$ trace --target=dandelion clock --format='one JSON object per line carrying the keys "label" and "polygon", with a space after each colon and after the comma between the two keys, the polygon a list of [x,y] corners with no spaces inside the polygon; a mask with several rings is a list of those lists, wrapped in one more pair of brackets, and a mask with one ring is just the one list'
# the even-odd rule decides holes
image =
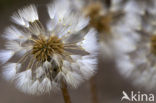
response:
{"label": "dandelion clock", "polygon": [[96,59],[98,47],[96,36],[96,32],[92,29],[88,29],[87,26],[89,20],[78,14],[74,13],[70,10],[69,2],[66,2],[66,0],[58,0],[53,3],[47,5],[47,10],[50,18],[45,18],[47,21],[48,19],[46,28],[42,23],[41,24],[37,9],[35,5],[30,5],[18,10],[17,12],[12,15],[11,19],[17,25],[12,25],[6,28],[2,37],[6,39],[5,49],[0,51],[0,60],[3,65],[3,76],[6,80],[14,82],[17,88],[21,91],[28,94],[36,95],[40,95],[54,91],[58,90],[64,86],[76,88],[77,86],[85,80],[87,80],[93,75],[96,70],[97,59]]}

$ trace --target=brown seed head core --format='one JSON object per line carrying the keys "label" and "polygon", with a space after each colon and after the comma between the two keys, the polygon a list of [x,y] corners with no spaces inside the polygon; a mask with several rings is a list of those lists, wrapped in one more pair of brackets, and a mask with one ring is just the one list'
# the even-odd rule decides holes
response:
{"label": "brown seed head core", "polygon": [[151,38],[151,46],[150,44],[151,48],[151,52],[156,55],[156,35],[153,35]]}
{"label": "brown seed head core", "polygon": [[38,61],[43,62],[47,60],[48,61],[52,60],[51,59],[51,56],[55,53],[62,54],[64,50],[64,46],[60,39],[58,37],[54,36],[49,37],[48,39],[42,36],[38,36],[40,37],[36,40],[35,41],[32,51],[32,53],[36,59]]}
{"label": "brown seed head core", "polygon": [[85,11],[85,15],[89,17],[90,17],[90,26],[96,28],[98,32],[103,32],[110,33],[111,29],[110,31],[110,24],[112,20],[112,13],[109,13],[105,15],[103,14],[101,14],[102,9],[103,9],[101,4],[98,2],[94,3],[93,3],[86,7]]}

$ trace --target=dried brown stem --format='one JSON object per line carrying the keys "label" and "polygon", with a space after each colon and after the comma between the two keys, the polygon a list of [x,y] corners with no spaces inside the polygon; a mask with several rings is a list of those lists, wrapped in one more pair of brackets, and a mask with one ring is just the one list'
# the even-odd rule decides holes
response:
{"label": "dried brown stem", "polygon": [[67,103],[71,103],[70,97],[68,92],[66,84],[63,82],[62,83],[62,89],[61,87],[63,98],[64,96],[64,102]]}
{"label": "dried brown stem", "polygon": [[92,103],[98,103],[97,92],[95,82],[95,77],[92,77],[90,80],[90,87],[92,99]]}

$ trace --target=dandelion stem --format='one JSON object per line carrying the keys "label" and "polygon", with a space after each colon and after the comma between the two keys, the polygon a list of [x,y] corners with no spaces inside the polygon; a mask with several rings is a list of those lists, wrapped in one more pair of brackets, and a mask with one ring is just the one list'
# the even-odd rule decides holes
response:
{"label": "dandelion stem", "polygon": [[97,92],[95,82],[95,77],[92,77],[90,80],[90,87],[92,99],[92,103],[98,103]]}
{"label": "dandelion stem", "polygon": [[61,88],[64,99],[64,102],[67,103],[71,103],[70,97],[68,92],[66,84],[63,82],[62,83],[62,88]]}

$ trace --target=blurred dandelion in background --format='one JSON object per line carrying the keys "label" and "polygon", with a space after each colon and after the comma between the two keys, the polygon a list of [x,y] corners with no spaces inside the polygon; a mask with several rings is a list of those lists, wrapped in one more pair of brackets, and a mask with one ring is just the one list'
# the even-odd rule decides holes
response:
{"label": "blurred dandelion in background", "polygon": [[[77,10],[79,12],[90,19],[89,24],[88,26],[91,27],[96,28],[94,29],[98,32],[97,35],[98,41],[100,45],[100,53],[103,57],[105,59],[113,59],[124,52],[128,52],[132,50],[134,48],[131,46],[134,40],[129,39],[128,36],[131,38],[128,34],[130,32],[129,28],[130,28],[131,25],[127,25],[128,22],[126,18],[128,18],[127,15],[128,11],[125,10],[126,7],[125,7],[128,1],[120,0],[100,0],[95,1],[93,0],[89,0],[89,3],[82,0],[73,0],[74,3],[73,4],[74,6]],[[128,48],[127,49],[127,44],[130,47]],[[134,20],[130,21],[133,22],[133,21]],[[126,29],[127,27],[128,29]],[[80,5],[82,6],[79,6]],[[130,48],[131,47],[133,48]]]}
{"label": "blurred dandelion in background", "polygon": [[[155,43],[156,38],[155,33],[155,27],[156,13],[155,15],[156,7],[156,2],[155,0],[154,0],[147,1],[141,1],[143,2],[135,1],[131,1],[129,5],[129,7],[132,7],[135,3],[135,7],[137,8],[132,8],[136,11],[133,14],[134,17],[138,16],[138,20],[134,23],[137,24],[141,24],[138,26],[134,26],[133,29],[138,36],[138,39],[135,39],[135,43],[133,46],[136,48],[132,51],[124,54],[115,61],[117,61],[117,65],[119,68],[120,73],[126,77],[132,79],[133,83],[135,86],[143,89],[148,91],[155,90],[156,80],[155,82],[156,74],[155,76],[156,71],[155,64],[155,50],[156,50],[155,46],[156,42]],[[140,9],[140,7],[142,8],[144,9]]]}

